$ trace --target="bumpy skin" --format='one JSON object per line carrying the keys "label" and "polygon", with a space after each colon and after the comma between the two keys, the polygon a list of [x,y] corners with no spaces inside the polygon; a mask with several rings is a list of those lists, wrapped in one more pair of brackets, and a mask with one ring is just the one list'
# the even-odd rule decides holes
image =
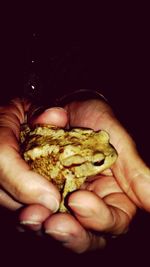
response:
{"label": "bumpy skin", "polygon": [[91,129],[77,128],[70,130],[66,130],[47,125],[38,125],[32,130],[26,125],[22,128],[21,135],[21,147],[24,159],[25,159],[33,170],[41,174],[56,185],[62,194],[62,200],[59,211],[62,212],[68,211],[64,204],[64,199],[68,193],[80,188],[80,187],[88,177],[95,176],[111,166],[117,160],[117,153],[116,151],[109,142],[109,135],[104,131],[99,131],[95,132]]}

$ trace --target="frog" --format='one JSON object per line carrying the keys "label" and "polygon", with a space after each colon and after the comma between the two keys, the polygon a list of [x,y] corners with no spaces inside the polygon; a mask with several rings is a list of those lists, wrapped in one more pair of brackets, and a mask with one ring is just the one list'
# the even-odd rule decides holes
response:
{"label": "frog", "polygon": [[62,197],[59,209],[59,212],[69,212],[66,202],[66,197],[71,193],[81,188],[81,187],[87,180],[100,174],[111,167],[116,162],[118,155],[117,151],[110,142],[110,135],[104,130],[93,131],[93,129],[77,127],[69,129],[60,128],[52,125],[42,125],[38,124],[32,128],[27,124],[22,127],[20,136],[21,152],[23,158],[29,165],[32,170],[40,174],[54,184],[60,192]]}

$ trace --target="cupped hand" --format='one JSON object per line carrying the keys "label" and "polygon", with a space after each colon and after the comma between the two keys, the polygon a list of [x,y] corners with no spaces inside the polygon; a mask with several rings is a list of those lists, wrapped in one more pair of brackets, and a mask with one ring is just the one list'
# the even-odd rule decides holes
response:
{"label": "cupped hand", "polygon": [[116,163],[112,166],[111,170],[114,177],[118,184],[121,188],[137,206],[146,210],[150,212],[150,168],[148,168],[138,153],[135,142],[114,115],[112,110],[109,105],[102,101],[94,100],[82,102],[76,102],[72,103],[66,107],[68,111],[70,118],[70,122],[71,126],[79,126],[92,128],[96,130],[102,129],[107,131],[110,136],[110,141],[116,149],[118,153],[118,159]]}
{"label": "cupped hand", "polygon": [[[75,127],[87,127],[96,130],[102,129],[107,131],[110,135],[110,141],[118,151],[118,159],[111,169],[92,180],[85,183],[82,189],[71,194],[68,200],[68,204],[72,210],[73,215],[69,214],[56,214],[44,217],[45,210],[38,205],[30,206],[23,211],[19,218],[24,222],[37,222],[38,226],[34,228],[34,223],[30,225],[30,229],[39,229],[44,222],[45,232],[61,242],[65,246],[79,253],[91,249],[101,248],[105,246],[105,234],[109,233],[113,235],[118,235],[125,232],[136,211],[136,205],[150,211],[150,173],[148,168],[144,163],[138,154],[133,140],[119,122],[118,122],[109,106],[102,101],[96,100],[91,100],[82,102],[74,102],[64,107],[68,114],[68,126]],[[48,118],[49,111],[47,111],[47,117],[43,114],[38,118],[37,122],[49,123]]]}
{"label": "cupped hand", "polygon": [[[60,199],[60,195],[58,191],[54,185],[50,183],[40,175],[30,170],[29,166],[26,163],[21,157],[20,154],[19,142],[20,126],[25,120],[25,113],[28,111],[30,104],[26,101],[16,99],[11,101],[7,106],[0,107],[0,205],[12,210],[16,210],[25,205],[34,204],[39,204],[43,210],[43,215],[42,219],[52,213],[57,211],[59,205]],[[67,122],[67,116],[64,110],[53,108],[55,109],[50,109],[48,113],[45,112],[44,119],[50,123],[64,127]],[[41,118],[42,121],[42,115]]]}

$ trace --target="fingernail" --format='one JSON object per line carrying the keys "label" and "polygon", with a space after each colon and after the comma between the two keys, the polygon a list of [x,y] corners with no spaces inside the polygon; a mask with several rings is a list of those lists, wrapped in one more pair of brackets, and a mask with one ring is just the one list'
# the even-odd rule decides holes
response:
{"label": "fingernail", "polygon": [[40,225],[42,223],[34,221],[33,221],[27,220],[29,221],[21,221],[20,224],[25,225]]}
{"label": "fingernail", "polygon": [[28,120],[33,120],[35,119],[43,113],[47,112],[51,112],[52,110],[52,112],[56,110],[62,110],[66,112],[67,112],[66,110],[61,107],[51,107],[47,108],[43,106],[35,108],[34,109],[29,111],[31,112],[28,113]]}
{"label": "fingernail", "polygon": [[66,242],[70,241],[71,237],[72,238],[70,234],[68,233],[55,230],[56,231],[52,230],[54,231],[48,230],[46,230],[45,233],[51,235],[53,238],[58,239],[60,240],[58,241]]}
{"label": "fingernail", "polygon": [[75,211],[75,213],[79,215],[80,216],[90,217],[94,215],[94,211],[89,208],[86,208],[86,207],[79,204],[77,203],[71,202],[67,204],[69,205],[68,206]]}
{"label": "fingernail", "polygon": [[24,226],[26,226],[30,228],[35,231],[37,231],[41,229],[41,223],[39,222],[28,220],[26,221],[21,221],[20,224]]}
{"label": "fingernail", "polygon": [[43,195],[39,196],[39,200],[40,204],[43,204],[46,208],[50,209],[54,214],[58,209],[59,207],[59,203],[57,199],[49,193],[47,194],[41,194]]}
{"label": "fingernail", "polygon": [[66,112],[67,112],[64,108],[60,107],[51,107],[53,108],[49,108],[45,110],[44,111],[44,112],[48,112],[58,110],[62,110]]}

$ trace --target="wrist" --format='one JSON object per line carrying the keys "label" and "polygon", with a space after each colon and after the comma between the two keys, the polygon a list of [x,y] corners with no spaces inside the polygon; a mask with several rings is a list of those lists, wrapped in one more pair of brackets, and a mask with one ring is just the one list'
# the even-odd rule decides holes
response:
{"label": "wrist", "polygon": [[56,99],[56,101],[55,105],[58,106],[64,106],[69,103],[76,101],[83,101],[93,99],[97,99],[102,101],[108,104],[108,101],[105,96],[98,91],[96,90],[84,89],[81,89],[77,90],[73,92],[66,94],[61,97]]}
{"label": "wrist", "polygon": [[96,90],[84,89],[80,89],[73,92],[69,93],[68,93],[60,97],[55,99],[54,101],[49,103],[50,104],[43,105],[39,106],[41,105],[32,104],[29,109],[28,112],[27,116],[27,120],[30,121],[31,118],[36,117],[39,115],[48,108],[57,106],[58,107],[63,107],[68,104],[75,101],[81,101],[92,100],[96,99],[101,101],[104,103],[108,104],[108,101],[105,96],[98,91]]}

